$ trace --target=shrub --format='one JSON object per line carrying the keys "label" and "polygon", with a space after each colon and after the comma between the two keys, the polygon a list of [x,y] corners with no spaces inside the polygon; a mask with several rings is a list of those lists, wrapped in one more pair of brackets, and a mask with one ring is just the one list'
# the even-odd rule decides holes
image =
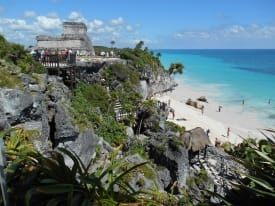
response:
{"label": "shrub", "polygon": [[17,87],[22,83],[21,79],[14,75],[10,74],[7,70],[0,68],[0,74],[1,72],[0,79],[0,87],[12,88],[16,88]]}
{"label": "shrub", "polygon": [[185,127],[183,126],[179,126],[179,125],[175,123],[170,121],[166,121],[165,124],[168,129],[174,132],[184,133],[183,132],[185,131]]}
{"label": "shrub", "polygon": [[125,143],[126,138],[127,140],[127,135],[125,130],[125,126],[121,123],[117,122],[112,116],[105,116],[103,120],[102,125],[98,128],[97,133],[97,134],[101,136],[108,142],[113,146],[117,146]]}

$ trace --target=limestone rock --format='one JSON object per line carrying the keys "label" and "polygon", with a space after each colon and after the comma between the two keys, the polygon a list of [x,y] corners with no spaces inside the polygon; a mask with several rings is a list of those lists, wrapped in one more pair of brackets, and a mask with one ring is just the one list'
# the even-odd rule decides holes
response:
{"label": "limestone rock", "polygon": [[56,143],[57,143],[69,140],[75,140],[78,136],[79,132],[77,128],[72,124],[72,119],[70,115],[68,113],[60,104],[56,105],[56,111],[54,119],[55,121],[55,130],[56,128],[55,139]]}
{"label": "limestone rock", "polygon": [[17,123],[20,123],[26,121],[26,119],[31,119],[30,115],[29,114],[33,107],[33,98],[31,94],[25,91],[23,91],[15,89],[0,89],[0,117],[4,117],[8,120],[9,124],[13,125]]}
{"label": "limestone rock", "polygon": [[207,98],[204,96],[202,96],[196,99],[199,101],[204,102],[208,102]]}
{"label": "limestone rock", "polygon": [[[69,149],[75,152],[77,156],[81,159],[86,166],[88,165],[93,157],[96,150],[96,147],[99,141],[99,137],[90,129],[86,129],[84,132],[79,134],[75,139],[61,143],[59,143],[58,147],[64,147]],[[68,166],[72,166],[72,161],[70,158],[66,157],[66,162],[70,165]]]}

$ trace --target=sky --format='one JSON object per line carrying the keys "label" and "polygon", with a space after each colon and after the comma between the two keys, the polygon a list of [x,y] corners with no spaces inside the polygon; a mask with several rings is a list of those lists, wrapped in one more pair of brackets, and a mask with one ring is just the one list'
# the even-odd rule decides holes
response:
{"label": "sky", "polygon": [[143,41],[145,46],[151,49],[275,49],[275,0],[0,0],[0,33],[9,41],[22,44],[27,47],[36,44],[36,36],[43,35],[59,36],[63,33],[62,22],[66,21],[81,22],[85,23],[88,29],[88,33],[94,45],[111,46],[110,42],[115,41],[115,47],[134,47],[139,41]]}

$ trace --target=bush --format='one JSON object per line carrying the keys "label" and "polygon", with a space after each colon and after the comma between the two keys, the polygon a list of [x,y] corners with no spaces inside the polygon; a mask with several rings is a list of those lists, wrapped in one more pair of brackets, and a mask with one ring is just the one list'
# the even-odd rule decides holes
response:
{"label": "bush", "polygon": [[167,121],[166,120],[165,124],[167,128],[168,129],[174,132],[178,132],[181,133],[185,132],[185,128],[184,126],[180,126],[173,122]]}
{"label": "bush", "polygon": [[113,146],[117,146],[125,143],[127,136],[124,125],[121,123],[117,122],[114,118],[110,116],[106,116],[103,120],[102,125],[98,128],[97,133],[97,134],[101,136],[108,142]]}
{"label": "bush", "polygon": [[102,123],[104,114],[114,114],[112,103],[108,101],[109,97],[106,89],[102,86],[97,84],[93,85],[89,85],[84,83],[79,83],[74,95],[72,99],[72,106],[71,111],[74,117],[75,123],[81,128],[89,127],[98,128]]}
{"label": "bush", "polygon": [[30,74],[33,73],[46,73],[46,69],[38,62],[36,62],[30,54],[29,55],[27,51],[25,51],[23,46],[18,44],[7,42],[4,37],[0,34],[0,57],[1,59],[5,59],[6,61],[15,65],[17,65],[22,68],[21,72]]}

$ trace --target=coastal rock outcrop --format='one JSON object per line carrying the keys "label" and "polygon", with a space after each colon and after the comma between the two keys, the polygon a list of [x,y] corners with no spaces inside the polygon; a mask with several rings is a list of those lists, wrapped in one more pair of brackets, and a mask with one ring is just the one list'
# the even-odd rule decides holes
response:
{"label": "coastal rock outcrop", "polygon": [[198,109],[202,109],[203,107],[204,106],[198,103],[198,102],[193,100],[189,98],[188,100],[187,98],[186,104]]}
{"label": "coastal rock outcrop", "polygon": [[198,101],[205,102],[207,103],[208,101],[206,97],[204,96],[200,96],[202,97],[197,98]]}
{"label": "coastal rock outcrop", "polygon": [[12,125],[24,122],[33,118],[32,117],[30,115],[32,111],[35,107],[32,95],[28,92],[20,90],[14,89],[0,89],[0,116],[6,118],[11,125]]}
{"label": "coastal rock outcrop", "polygon": [[[165,190],[169,191],[169,190],[175,181],[178,181],[179,188],[186,187],[186,178],[188,174],[189,169],[188,160],[188,151],[181,144],[176,141],[176,137],[170,134],[170,138],[166,133],[151,133],[150,139],[148,145],[148,149],[149,157],[154,160],[154,163],[168,169],[163,171],[171,177],[167,178],[161,178],[165,186]],[[168,180],[170,180],[169,185]],[[159,174],[162,175],[162,173]]]}

